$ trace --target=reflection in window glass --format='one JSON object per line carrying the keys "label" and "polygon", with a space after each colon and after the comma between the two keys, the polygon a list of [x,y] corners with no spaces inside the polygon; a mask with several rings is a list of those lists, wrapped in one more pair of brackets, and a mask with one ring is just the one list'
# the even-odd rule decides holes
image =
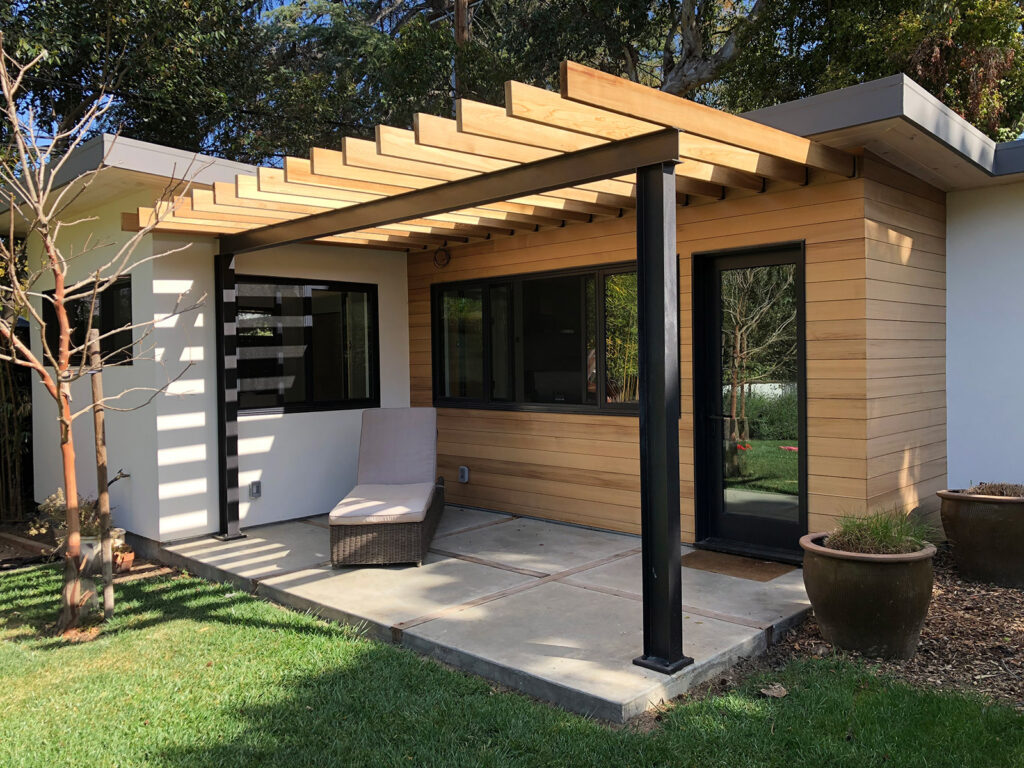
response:
{"label": "reflection in window glass", "polygon": [[310,285],[244,277],[237,285],[236,329],[238,350],[239,406],[246,409],[287,406],[310,407],[355,407],[371,404],[377,399],[376,370],[377,363],[375,290],[374,286]]}
{"label": "reflection in window glass", "polygon": [[583,271],[539,274],[436,287],[432,298],[435,393],[437,401],[454,400],[577,408],[635,408],[638,402],[637,274],[620,266]]}
{"label": "reflection in window glass", "polygon": [[490,287],[491,361],[491,398],[500,401],[511,401],[515,399],[514,367],[514,348],[512,318],[512,290],[510,285],[495,285]]}
{"label": "reflection in window glass", "polygon": [[585,402],[587,383],[585,332],[588,322],[585,316],[585,276],[572,275],[562,277],[526,280],[523,284],[523,346],[525,397],[529,403],[578,404]]}
{"label": "reflection in window glass", "polygon": [[639,399],[639,387],[637,306],[637,277],[635,271],[605,276],[604,314],[606,342],[605,353],[605,395],[607,403],[637,403]]}
{"label": "reflection in window glass", "polygon": [[483,288],[466,288],[444,290],[441,295],[441,340],[445,364],[442,373],[443,396],[451,398],[482,399],[484,395],[483,321]]}

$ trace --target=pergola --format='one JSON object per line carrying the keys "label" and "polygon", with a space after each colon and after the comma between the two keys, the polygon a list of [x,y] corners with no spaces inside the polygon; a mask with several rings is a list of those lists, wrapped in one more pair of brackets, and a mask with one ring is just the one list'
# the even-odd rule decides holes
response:
{"label": "pergola", "polygon": [[314,148],[309,159],[286,157],[283,168],[260,167],[255,175],[238,175],[233,183],[219,183],[126,215],[125,227],[221,236],[216,264],[221,520],[223,538],[239,537],[234,256],[249,251],[307,241],[367,248],[420,250],[588,222],[636,211],[640,370],[640,444],[644,651],[635,663],[669,674],[691,663],[682,646],[678,421],[680,414],[680,391],[676,206],[809,183],[811,172],[851,177],[857,173],[856,158],[851,154],[567,61],[561,67],[561,94],[515,82],[507,82],[505,108],[460,99],[455,120],[419,113],[412,130],[377,125],[375,142],[345,137],[340,150]]}

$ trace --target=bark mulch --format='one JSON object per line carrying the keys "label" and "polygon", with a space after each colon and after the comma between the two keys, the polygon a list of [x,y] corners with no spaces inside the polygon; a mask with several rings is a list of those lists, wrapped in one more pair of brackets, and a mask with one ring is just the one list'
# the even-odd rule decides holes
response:
{"label": "bark mulch", "polygon": [[[948,551],[940,551],[935,560],[935,581],[932,600],[916,657],[909,660],[884,661],[876,659],[863,659],[879,671],[920,687],[970,691],[992,700],[1004,702],[1024,712],[1024,590],[967,582],[960,579]],[[762,657],[745,662],[690,695],[699,696],[728,690],[753,673],[780,668],[795,658],[828,656],[837,651],[823,639],[813,616],[786,634]],[[847,654],[855,659],[860,654]]]}

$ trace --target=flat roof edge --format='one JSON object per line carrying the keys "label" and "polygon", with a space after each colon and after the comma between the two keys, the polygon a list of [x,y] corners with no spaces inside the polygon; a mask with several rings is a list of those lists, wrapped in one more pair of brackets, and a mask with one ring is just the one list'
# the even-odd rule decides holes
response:
{"label": "flat roof edge", "polygon": [[867,124],[898,118],[913,124],[990,176],[1001,176],[1024,173],[1024,141],[997,143],[968,122],[909,77],[903,73],[778,105],[744,113],[743,117],[802,136],[819,135]]}
{"label": "flat roof edge", "polygon": [[100,167],[119,168],[162,177],[187,180],[197,184],[210,185],[215,181],[233,182],[237,174],[256,174],[255,166],[107,133],[103,133],[91,138],[76,148],[55,179],[55,186],[63,186],[82,174]]}

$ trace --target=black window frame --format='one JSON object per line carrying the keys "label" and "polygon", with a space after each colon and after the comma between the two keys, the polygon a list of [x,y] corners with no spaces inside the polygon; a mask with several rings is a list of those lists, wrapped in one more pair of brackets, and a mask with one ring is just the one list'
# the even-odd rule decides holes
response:
{"label": "black window frame", "polygon": [[[303,402],[279,403],[275,405],[242,406],[241,375],[238,376],[238,410],[240,414],[272,414],[322,412],[380,407],[380,344],[378,284],[306,278],[294,278],[266,275],[237,273],[235,277],[236,287],[236,315],[241,312],[238,290],[241,285],[294,285],[303,287],[303,342],[312,353],[305,358],[305,380],[306,398]],[[316,354],[312,344],[312,293],[313,289],[362,292],[368,296],[370,345],[368,362],[370,377],[371,398],[316,401],[312,399],[313,383],[312,355]],[[241,343],[236,330],[236,349],[240,362]]]}
{"label": "black window frame", "polygon": [[[132,328],[134,324],[133,291],[131,275],[122,275],[95,296],[99,313],[93,316],[92,328],[100,332],[100,350],[103,366],[133,366],[135,338]],[[55,359],[58,353],[59,332],[55,306],[52,300],[56,292],[52,289],[43,292],[45,297],[42,302],[42,316],[45,327],[46,345]],[[115,324],[114,314],[117,308],[111,291],[128,288],[129,319],[127,323]],[[81,349],[71,355],[69,364],[76,367],[82,365],[86,351],[86,339],[82,338],[80,343]],[[92,292],[65,302],[66,310],[75,304],[87,305],[93,301]],[[74,292],[80,294],[91,289],[84,286]],[[131,343],[125,343],[123,333],[131,336]],[[72,347],[79,346],[76,342],[73,329]],[[77,329],[84,333],[86,329]]]}
{"label": "black window frame", "polygon": [[[435,407],[492,410],[615,415],[637,417],[640,410],[639,402],[606,403],[606,366],[607,342],[605,320],[605,280],[608,276],[626,273],[636,273],[637,267],[635,260],[604,265],[526,273],[431,284],[431,331],[432,400]],[[597,347],[596,368],[597,391],[595,403],[538,403],[526,401],[523,344],[522,287],[529,280],[592,275],[595,280],[595,327]],[[452,289],[481,288],[483,297],[483,372],[485,388],[489,392],[493,386],[490,324],[491,320],[490,298],[492,286],[510,286],[512,296],[510,332],[511,337],[513,380],[515,400],[497,400],[488,395],[483,398],[462,398],[442,396],[445,366],[443,358],[443,345],[439,342],[443,331],[441,293]],[[585,336],[586,320],[584,316],[583,327]],[[586,312],[584,300],[582,311]]]}

